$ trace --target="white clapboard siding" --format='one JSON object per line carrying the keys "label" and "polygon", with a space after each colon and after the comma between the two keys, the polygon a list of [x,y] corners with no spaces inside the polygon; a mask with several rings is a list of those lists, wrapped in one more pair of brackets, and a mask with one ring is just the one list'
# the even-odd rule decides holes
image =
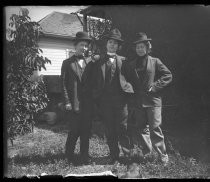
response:
{"label": "white clapboard siding", "polygon": [[73,50],[65,49],[58,49],[46,48],[42,48],[43,53],[42,55],[47,58],[52,61],[51,62],[51,65],[50,63],[46,64],[45,63],[46,70],[42,69],[39,73],[39,75],[43,74],[44,75],[60,75],[61,73],[61,68],[63,60],[67,59],[68,58],[70,54],[69,52],[73,52]]}

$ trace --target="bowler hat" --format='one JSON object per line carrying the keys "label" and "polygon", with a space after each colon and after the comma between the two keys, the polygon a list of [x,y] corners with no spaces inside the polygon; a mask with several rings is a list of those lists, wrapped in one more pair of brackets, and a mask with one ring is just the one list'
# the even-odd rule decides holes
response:
{"label": "bowler hat", "polygon": [[82,40],[86,41],[90,41],[93,40],[89,37],[87,32],[84,32],[80,31],[76,33],[76,36],[74,40],[77,41],[84,41]]}
{"label": "bowler hat", "polygon": [[108,34],[104,35],[105,38],[112,39],[122,42],[125,41],[121,39],[121,32],[116,28],[114,29],[112,29]]}
{"label": "bowler hat", "polygon": [[137,35],[137,40],[134,42],[132,43],[136,44],[141,42],[145,42],[153,40],[151,38],[147,38],[147,35],[145,33],[141,32],[140,31]]}

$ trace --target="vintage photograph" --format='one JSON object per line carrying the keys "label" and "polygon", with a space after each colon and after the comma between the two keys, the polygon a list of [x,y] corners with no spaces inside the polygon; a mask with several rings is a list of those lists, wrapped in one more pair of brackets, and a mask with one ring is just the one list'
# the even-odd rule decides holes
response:
{"label": "vintage photograph", "polygon": [[75,6],[67,5],[65,6],[8,6],[4,7],[4,107],[4,178],[11,178],[40,178],[44,176],[81,177],[92,177],[96,176],[128,179],[173,178],[210,178],[210,46],[210,7],[202,5],[100,5]]}

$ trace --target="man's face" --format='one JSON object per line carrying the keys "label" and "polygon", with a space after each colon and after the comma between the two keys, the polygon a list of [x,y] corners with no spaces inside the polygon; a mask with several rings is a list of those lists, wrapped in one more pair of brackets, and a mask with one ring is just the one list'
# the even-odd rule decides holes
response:
{"label": "man's face", "polygon": [[137,44],[136,45],[136,51],[137,55],[141,56],[145,56],[143,55],[147,54],[147,45],[146,47],[145,43],[139,43]]}
{"label": "man's face", "polygon": [[89,45],[87,41],[79,41],[75,46],[76,54],[78,55],[82,55],[85,51],[86,50],[87,50]]}
{"label": "man's face", "polygon": [[107,52],[112,53],[116,53],[118,49],[118,45],[119,46],[117,41],[113,39],[109,39],[107,42],[107,47],[106,45],[107,51]]}

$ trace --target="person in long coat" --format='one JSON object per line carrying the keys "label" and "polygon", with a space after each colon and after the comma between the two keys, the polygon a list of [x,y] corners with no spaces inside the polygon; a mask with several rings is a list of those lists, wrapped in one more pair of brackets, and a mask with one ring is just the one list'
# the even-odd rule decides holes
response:
{"label": "person in long coat", "polygon": [[145,156],[150,156],[146,154],[151,154],[153,147],[158,154],[159,158],[164,164],[168,164],[168,157],[164,140],[164,136],[160,126],[162,122],[162,118],[161,114],[162,108],[162,101],[161,97],[162,91],[172,80],[172,75],[169,69],[157,58],[150,56],[149,54],[151,51],[151,39],[147,37],[146,33],[140,32],[137,37],[137,39],[134,43],[135,47],[136,57],[133,61],[129,62],[138,78],[138,91],[133,98],[133,106],[129,115],[129,128],[134,129],[131,133],[133,137],[132,141],[135,141],[139,147],[142,147],[144,157]]}
{"label": "person in long coat", "polygon": [[63,95],[66,110],[68,111],[68,115],[70,131],[69,131],[66,143],[65,149],[65,153],[67,157],[69,162],[74,163],[78,162],[74,155],[75,146],[78,139],[80,136],[80,162],[85,164],[89,162],[90,160],[88,152],[89,146],[89,140],[91,132],[91,125],[93,113],[92,82],[92,75],[93,61],[84,57],[84,54],[88,47],[91,41],[91,38],[89,38],[87,32],[78,32],[75,39],[74,44],[76,51],[74,55],[67,59],[63,61],[61,69],[61,79]]}
{"label": "person in long coat", "polygon": [[136,75],[131,71],[131,67],[125,57],[117,55],[117,53],[123,41],[121,38],[121,32],[117,29],[112,29],[110,33],[104,36],[106,52],[100,54],[100,59],[95,65],[94,77],[95,79],[93,93],[94,98],[98,104],[101,112],[102,120],[104,124],[106,131],[106,136],[111,158],[110,163],[119,162],[119,158],[120,150],[118,143],[119,143],[125,155],[129,151],[130,147],[130,142],[129,138],[127,134],[127,122],[128,116],[127,99],[129,94],[133,94],[135,89],[133,88],[132,83],[135,79],[132,75]]}

